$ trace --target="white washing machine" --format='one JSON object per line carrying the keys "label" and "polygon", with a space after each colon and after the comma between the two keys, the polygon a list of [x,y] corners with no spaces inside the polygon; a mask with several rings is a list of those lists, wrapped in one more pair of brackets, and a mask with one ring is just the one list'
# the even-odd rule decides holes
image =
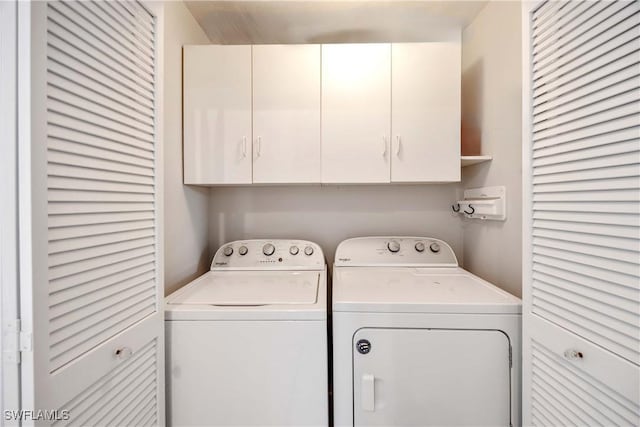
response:
{"label": "white washing machine", "polygon": [[333,374],[334,420],[336,426],[507,426],[520,423],[520,378],[521,300],[459,267],[454,252],[448,244],[438,239],[415,237],[366,237],[346,240],[337,247],[333,276]]}
{"label": "white washing machine", "polygon": [[167,297],[165,305],[167,384],[167,419],[170,425],[233,426],[328,426],[328,365],[327,342],[326,265],[321,247],[311,242],[296,240],[248,240],[229,243],[218,250],[214,257],[210,271]]}

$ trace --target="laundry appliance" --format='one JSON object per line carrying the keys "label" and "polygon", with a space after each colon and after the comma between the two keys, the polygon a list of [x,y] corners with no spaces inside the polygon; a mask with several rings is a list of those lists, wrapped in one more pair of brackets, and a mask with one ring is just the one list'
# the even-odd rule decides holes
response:
{"label": "laundry appliance", "polygon": [[327,347],[326,264],[321,248],[315,243],[299,240],[245,240],[225,244],[215,253],[210,271],[167,297],[165,305],[167,409],[169,425],[246,426],[326,426],[328,422],[328,360]]}
{"label": "laundry appliance", "polygon": [[332,288],[334,421],[336,426],[507,426],[520,424],[520,392],[521,300],[461,268],[451,247],[442,240],[423,237],[363,237],[343,241],[336,250]]}

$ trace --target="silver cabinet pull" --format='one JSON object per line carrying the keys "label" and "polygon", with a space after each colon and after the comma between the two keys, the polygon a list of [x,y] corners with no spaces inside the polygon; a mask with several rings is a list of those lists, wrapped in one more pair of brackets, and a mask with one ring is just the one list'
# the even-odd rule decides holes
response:
{"label": "silver cabinet pull", "polygon": [[398,135],[396,136],[397,144],[396,157],[398,157],[400,156],[401,148],[401,139],[400,135]]}
{"label": "silver cabinet pull", "polygon": [[387,153],[387,138],[386,136],[382,136],[383,147],[382,156],[385,157],[386,157]]}
{"label": "silver cabinet pull", "polygon": [[256,158],[260,157],[261,153],[261,136],[258,136],[256,139]]}

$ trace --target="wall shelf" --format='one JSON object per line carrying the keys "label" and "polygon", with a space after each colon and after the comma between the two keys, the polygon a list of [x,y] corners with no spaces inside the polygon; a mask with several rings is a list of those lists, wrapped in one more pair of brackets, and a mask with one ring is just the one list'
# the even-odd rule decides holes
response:
{"label": "wall shelf", "polygon": [[487,162],[492,160],[492,156],[486,155],[483,155],[479,156],[461,156],[461,167],[464,167],[474,165],[480,163]]}

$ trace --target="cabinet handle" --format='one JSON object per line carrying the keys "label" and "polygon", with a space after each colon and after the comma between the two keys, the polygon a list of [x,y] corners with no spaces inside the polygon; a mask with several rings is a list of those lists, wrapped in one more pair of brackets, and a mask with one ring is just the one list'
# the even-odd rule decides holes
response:
{"label": "cabinet handle", "polygon": [[242,141],[242,154],[243,158],[246,158],[247,141],[247,137],[245,136],[243,136]]}
{"label": "cabinet handle", "polygon": [[386,157],[387,153],[387,138],[386,136],[382,136],[383,147],[382,156],[385,157]]}
{"label": "cabinet handle", "polygon": [[256,139],[256,158],[260,157],[261,153],[261,136],[258,136]]}
{"label": "cabinet handle", "polygon": [[400,135],[398,135],[396,136],[397,144],[396,157],[398,157],[400,156],[401,148],[401,139]]}

